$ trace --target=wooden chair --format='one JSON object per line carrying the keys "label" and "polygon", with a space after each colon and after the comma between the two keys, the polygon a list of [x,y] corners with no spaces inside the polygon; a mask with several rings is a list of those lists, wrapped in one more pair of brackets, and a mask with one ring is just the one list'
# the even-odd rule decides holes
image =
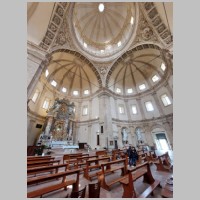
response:
{"label": "wooden chair", "polygon": [[70,196],[68,195],[67,194],[66,198],[85,198],[86,185],[84,188],[78,191],[72,191]]}
{"label": "wooden chair", "polygon": [[89,198],[100,198],[100,186],[101,186],[100,182],[96,182],[98,183],[93,183],[88,185],[88,189],[89,187],[88,191],[89,189]]}

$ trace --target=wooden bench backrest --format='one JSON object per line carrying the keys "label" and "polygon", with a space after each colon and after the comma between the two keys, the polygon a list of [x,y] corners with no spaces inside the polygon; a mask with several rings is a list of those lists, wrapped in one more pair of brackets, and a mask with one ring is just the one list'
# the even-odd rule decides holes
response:
{"label": "wooden bench backrest", "polygon": [[91,163],[95,162],[95,163],[99,161],[106,160],[110,159],[110,157],[101,157],[103,158],[90,159],[87,160],[86,163],[88,165]]}
{"label": "wooden bench backrest", "polygon": [[128,173],[127,172],[127,167],[126,163],[127,163],[126,159],[121,159],[117,160],[104,163],[101,164],[102,171],[104,174],[105,167],[109,166],[113,164],[123,163],[124,169],[124,174]]}
{"label": "wooden bench backrest", "polygon": [[167,152],[159,156],[158,157],[158,158],[160,162],[161,163],[165,165],[170,166],[171,164],[171,160],[169,156],[168,152]]}
{"label": "wooden bench backrest", "polygon": [[46,170],[55,169],[62,168],[60,167],[65,167],[65,171],[66,171],[68,164],[60,164],[58,165],[44,166],[29,168],[27,168],[27,174],[33,174],[37,172],[42,172]]}
{"label": "wooden bench backrest", "polygon": [[51,156],[27,156],[27,160],[36,160],[50,158],[55,158]]}
{"label": "wooden bench backrest", "polygon": [[79,177],[80,169],[73,169],[75,170],[70,170],[62,172],[56,173],[57,174],[52,174],[40,177],[33,178],[31,179],[27,179],[27,185],[30,185],[43,182],[59,178],[61,178],[62,176],[63,180],[62,179],[63,183],[65,181],[65,177],[69,175],[76,174],[77,174],[77,179],[79,182]]}
{"label": "wooden bench backrest", "polygon": [[60,162],[60,160],[55,160],[51,161],[43,161],[31,163],[33,162],[30,163],[27,163],[27,167],[29,168],[32,167],[36,166],[34,167],[45,165],[53,165],[55,163],[59,164]]}
{"label": "wooden bench backrest", "polygon": [[38,162],[42,161],[40,162],[45,161],[52,161],[56,158],[52,157],[50,158],[42,158],[44,159],[41,158],[39,159],[27,160],[27,163],[34,163]]}
{"label": "wooden bench backrest", "polygon": [[145,169],[143,170],[145,170],[145,174],[146,174],[144,177],[144,183],[145,181],[150,184],[151,184],[155,181],[152,175],[150,168],[150,164],[147,162],[142,163],[144,164],[139,165],[132,169],[128,169],[129,179],[129,183],[131,182],[132,184],[133,180],[132,172],[136,172],[137,171]]}
{"label": "wooden bench backrest", "polygon": [[102,150],[100,151],[96,151],[96,155],[99,156],[106,156],[107,155],[107,151],[106,150]]}

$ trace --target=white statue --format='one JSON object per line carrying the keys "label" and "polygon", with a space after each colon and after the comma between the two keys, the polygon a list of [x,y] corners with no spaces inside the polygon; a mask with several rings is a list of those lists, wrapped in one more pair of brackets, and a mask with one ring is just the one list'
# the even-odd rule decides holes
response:
{"label": "white statue", "polygon": [[142,129],[138,128],[136,129],[136,133],[138,141],[142,141],[143,139],[142,140],[141,130]]}
{"label": "white statue", "polygon": [[122,139],[123,141],[127,141],[128,139],[128,135],[125,128],[123,128],[122,131]]}

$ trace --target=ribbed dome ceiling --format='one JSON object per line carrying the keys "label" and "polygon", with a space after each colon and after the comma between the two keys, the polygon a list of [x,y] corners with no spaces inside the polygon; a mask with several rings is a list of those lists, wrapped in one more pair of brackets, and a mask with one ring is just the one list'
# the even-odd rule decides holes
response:
{"label": "ribbed dome ceiling", "polygon": [[75,35],[78,43],[82,49],[91,55],[99,57],[103,57],[110,56],[118,52],[124,48],[128,44],[132,42],[134,38],[134,34],[136,30],[136,23],[137,19],[136,10],[136,3],[125,3],[119,2],[113,3],[106,2],[102,3],[104,10],[99,12],[99,7],[100,3],[75,3],[73,10],[73,23]]}
{"label": "ribbed dome ceiling", "polygon": [[[114,92],[116,92],[118,87],[121,90],[120,95],[132,95],[146,91],[146,90],[151,88],[156,84],[163,78],[164,72],[161,68],[161,64],[163,63],[162,59],[160,57],[160,51],[155,49],[151,49],[147,48],[149,49],[145,49],[137,51],[130,51],[122,56],[113,66],[110,73],[111,73],[110,78],[107,79],[107,87],[113,91]],[[154,77],[155,79],[155,75],[158,79],[158,80],[154,82],[153,82],[152,78]],[[127,90],[129,89],[133,89],[132,93],[128,93]],[[145,89],[140,89],[140,87],[144,87],[143,84],[145,85]]]}
{"label": "ribbed dome ceiling", "polygon": [[[59,92],[63,92],[62,91],[63,86],[67,90],[66,94],[71,96],[72,94],[73,96],[73,91],[78,91],[78,97],[85,96],[86,96],[83,91],[88,90],[90,95],[91,94],[95,92],[100,88],[101,82],[97,79],[98,75],[97,72],[91,64],[84,57],[77,53],[76,54],[76,55],[66,52],[57,52],[52,55],[52,60],[48,66],[47,69],[49,73],[46,79],[50,84],[53,80],[57,83],[56,88]],[[50,86],[53,87],[55,86]]]}

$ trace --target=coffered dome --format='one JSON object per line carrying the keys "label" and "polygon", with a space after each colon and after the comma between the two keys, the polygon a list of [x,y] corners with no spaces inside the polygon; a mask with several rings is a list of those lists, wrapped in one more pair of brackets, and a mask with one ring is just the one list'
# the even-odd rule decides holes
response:
{"label": "coffered dome", "polygon": [[129,3],[119,2],[113,3],[106,2],[108,3],[75,3],[73,9],[73,27],[77,45],[78,45],[85,54],[86,55],[96,60],[97,59],[102,62],[102,58],[104,58],[103,61],[105,61],[115,57],[123,53],[122,51],[127,49],[134,40],[137,26],[138,12],[138,8],[136,3]]}

